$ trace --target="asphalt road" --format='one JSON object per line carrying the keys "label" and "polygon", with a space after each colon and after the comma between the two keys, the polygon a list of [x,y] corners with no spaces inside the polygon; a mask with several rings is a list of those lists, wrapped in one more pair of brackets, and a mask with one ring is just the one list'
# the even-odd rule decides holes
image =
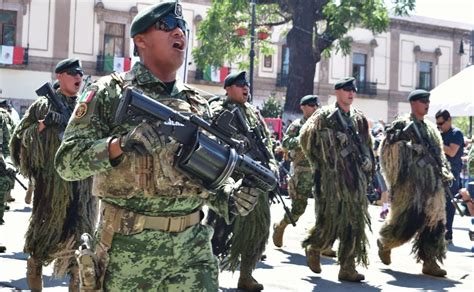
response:
{"label": "asphalt road", "polygon": [[[474,243],[469,240],[468,232],[470,225],[470,218],[456,215],[454,223],[454,241],[448,248],[448,254],[443,266],[447,270],[448,276],[440,279],[421,274],[421,264],[416,262],[411,253],[411,245],[407,244],[392,251],[392,263],[389,267],[382,264],[378,257],[376,241],[378,232],[383,222],[379,220],[380,207],[371,205],[369,209],[372,216],[372,231],[368,230],[370,244],[369,253],[370,266],[366,269],[358,266],[357,270],[365,275],[366,280],[361,283],[340,282],[337,278],[339,267],[334,259],[322,258],[322,274],[313,274],[307,266],[301,243],[314,220],[314,202],[311,198],[306,212],[301,218],[296,227],[288,226],[285,233],[283,248],[276,248],[270,238],[266,252],[267,260],[258,263],[257,268],[254,273],[254,277],[264,285],[266,291],[343,291],[347,289],[354,291],[474,291],[474,263],[471,248]],[[11,210],[5,213],[5,225],[0,226],[0,244],[7,246],[7,252],[0,254],[0,291],[15,291],[28,290],[26,279],[26,261],[27,255],[22,252],[24,237],[32,206],[24,204],[24,192],[17,184],[13,192],[13,197],[17,200],[10,204]],[[52,266],[44,268],[44,291],[67,291],[67,279],[52,279]],[[221,272],[219,277],[220,291],[237,291],[238,273]],[[279,221],[284,213],[281,205],[272,205],[272,222]],[[290,201],[286,200],[288,206]]]}

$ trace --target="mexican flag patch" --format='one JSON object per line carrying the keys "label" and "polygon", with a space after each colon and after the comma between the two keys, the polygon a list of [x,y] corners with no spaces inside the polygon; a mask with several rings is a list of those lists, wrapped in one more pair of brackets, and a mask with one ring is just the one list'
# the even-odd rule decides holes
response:
{"label": "mexican flag patch", "polygon": [[96,91],[92,90],[88,91],[85,91],[81,96],[78,102],[81,103],[88,103],[92,100],[96,93]]}

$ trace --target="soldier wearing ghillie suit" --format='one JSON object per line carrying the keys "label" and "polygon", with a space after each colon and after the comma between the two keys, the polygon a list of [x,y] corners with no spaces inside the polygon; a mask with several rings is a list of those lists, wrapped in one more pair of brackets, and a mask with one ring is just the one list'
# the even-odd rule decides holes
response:
{"label": "soldier wearing ghillie suit", "polygon": [[[443,186],[443,180],[450,180],[452,176],[447,162],[442,150],[442,139],[439,132],[431,122],[424,120],[424,116],[428,113],[430,93],[422,89],[412,91],[408,97],[411,108],[411,115],[397,119],[392,123],[382,144],[381,155],[381,165],[391,191],[392,201],[391,215],[380,231],[380,237],[377,242],[379,250],[378,254],[383,263],[387,265],[391,264],[391,249],[399,246],[414,238],[412,251],[416,256],[416,260],[423,262],[422,273],[443,278],[447,272],[438,266],[437,261],[442,261],[446,254],[446,248],[444,235],[446,218],[445,207],[445,194]],[[436,160],[440,162],[441,167],[428,162]]]}
{"label": "soldier wearing ghillie suit", "polygon": [[[11,107],[6,99],[0,99],[0,111],[2,111],[2,118],[5,123],[6,128],[3,131],[3,135],[8,135],[8,138],[5,136],[2,142],[3,146],[3,151],[8,152],[8,154],[3,157],[9,162],[11,161],[9,156],[9,151],[8,146],[9,142],[9,138],[13,132],[15,125],[11,115]],[[11,195],[11,189],[14,187],[9,188],[7,187],[9,183],[7,178],[5,178],[5,183],[3,187],[4,191],[3,198],[0,202],[4,202],[4,209],[9,210],[7,203],[15,201],[15,200]],[[13,167],[9,169],[14,170]]]}
{"label": "soldier wearing ghillie suit", "polygon": [[[289,195],[292,201],[291,214],[295,222],[304,214],[306,207],[308,203],[308,199],[311,195],[314,181],[310,165],[301,148],[299,139],[300,135],[300,130],[309,117],[321,106],[316,95],[306,95],[300,101],[300,108],[303,113],[303,118],[297,119],[290,124],[284,136],[282,145],[286,151],[289,151],[292,171],[288,183],[288,189]],[[283,243],[283,237],[285,229],[291,221],[286,213],[281,221],[273,225],[273,242],[276,247],[282,247]],[[322,254],[331,257],[335,257],[335,252],[330,249],[322,251]]]}
{"label": "soldier wearing ghillie suit", "polygon": [[354,83],[355,79],[351,77],[340,80],[335,84],[336,104],[323,107],[311,116],[301,129],[300,140],[301,146],[311,164],[314,174],[316,224],[310,231],[309,236],[302,242],[306,252],[308,266],[314,273],[321,273],[320,258],[321,251],[330,248],[336,239],[339,239],[338,258],[340,269],[338,279],[343,280],[357,282],[364,280],[364,275],[358,273],[355,268],[355,264],[368,265],[365,228],[371,224],[367,208],[368,202],[366,197],[367,185],[372,179],[375,166],[367,120],[361,112],[351,106],[357,89]]}
{"label": "soldier wearing ghillie suit", "polygon": [[[11,190],[14,186],[14,181],[13,174],[15,176],[14,169],[8,166],[7,159],[9,159],[10,155],[8,144],[10,137],[12,129],[12,120],[10,116],[9,112],[2,107],[0,107],[0,225],[4,225],[4,213],[6,206],[5,199]],[[6,103],[6,100],[0,100],[0,103]]]}
{"label": "soldier wearing ghillie suit", "polygon": [[[79,285],[77,264],[73,256],[75,248],[79,245],[79,240],[82,233],[93,231],[96,217],[96,204],[90,193],[91,189],[91,179],[86,179],[82,181],[68,182],[62,179],[57,173],[54,167],[54,156],[61,142],[63,132],[69,118],[67,112],[61,112],[45,96],[41,96],[31,105],[13,133],[10,145],[13,161],[23,175],[35,183],[33,206],[29,225],[25,238],[24,252],[30,255],[27,261],[27,281],[31,290],[42,290],[42,266],[47,265],[56,259],[55,268],[55,275],[62,276],[66,271],[71,276],[69,288],[74,291],[78,290]],[[60,83],[60,87],[56,92],[56,96],[65,109],[72,111],[76,103],[76,96],[82,81],[83,72],[78,59],[65,59],[57,63],[55,70],[56,76]]]}
{"label": "soldier wearing ghillie suit", "polygon": [[[254,210],[244,217],[237,217],[231,226],[225,226],[221,219],[217,218],[211,213],[208,219],[208,223],[215,228],[215,232],[212,243],[214,252],[222,261],[222,267],[234,271],[239,265],[240,259],[240,274],[237,288],[249,291],[259,291],[263,289],[263,285],[259,283],[252,277],[252,273],[263,254],[269,235],[270,223],[270,207],[268,194],[262,193]],[[272,146],[269,132],[263,119],[257,109],[248,103],[249,85],[246,79],[246,71],[228,74],[224,82],[224,87],[226,91],[226,98],[211,102],[211,110],[215,118],[225,110],[236,112],[232,124],[237,130],[232,137],[238,140],[246,141],[246,146],[241,154],[246,154],[256,160],[265,160],[273,170],[277,169],[272,152]],[[249,131],[261,133],[260,141],[265,141],[261,145],[270,156],[270,158],[258,157],[251,149],[259,146],[248,140],[245,133]],[[241,114],[242,120],[238,121],[237,113]]]}
{"label": "soldier wearing ghillie suit", "polygon": [[[75,180],[94,175],[93,193],[101,198],[103,208],[98,239],[95,248],[98,259],[98,278],[88,282],[93,290],[102,289],[109,291],[218,291],[218,265],[216,257],[212,254],[210,241],[213,231],[211,227],[201,223],[203,206],[207,205],[229,221],[234,216],[246,215],[255,205],[260,191],[249,187],[234,188],[234,181],[222,179],[222,183],[209,191],[193,174],[185,175],[174,159],[183,148],[176,140],[163,134],[160,127],[172,127],[179,132],[182,125],[174,120],[164,122],[129,118],[115,119],[119,103],[123,100],[125,87],[134,87],[152,100],[157,101],[179,112],[191,113],[204,119],[210,116],[208,104],[195,90],[176,79],[176,73],[183,63],[187,45],[187,31],[180,4],[174,1],[166,1],[149,6],[138,13],[131,23],[130,32],[140,59],[129,72],[108,75],[91,84],[82,96],[64,135],[64,139],[57,153],[55,167],[64,179]],[[203,169],[212,168],[210,154],[204,153],[200,162]],[[194,136],[193,143],[200,136]]]}

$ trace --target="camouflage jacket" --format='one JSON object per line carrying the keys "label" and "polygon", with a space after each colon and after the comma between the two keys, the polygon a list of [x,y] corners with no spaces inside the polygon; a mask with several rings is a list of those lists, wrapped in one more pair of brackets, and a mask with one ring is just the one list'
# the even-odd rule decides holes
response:
{"label": "camouflage jacket", "polygon": [[[439,180],[443,178],[448,179],[452,178],[449,164],[443,152],[442,143],[442,139],[440,133],[434,124],[427,120],[421,121],[417,119],[412,115],[408,115],[399,118],[392,122],[386,133],[386,137],[383,142],[381,151],[382,159],[381,163],[389,183],[393,186],[402,184],[416,177],[422,172],[425,179],[419,181],[418,183],[425,183],[430,185],[425,187],[427,192],[434,190],[438,184]],[[427,154],[441,162],[441,173],[436,173],[435,169],[429,165],[420,166],[419,160],[423,159]],[[418,139],[413,132],[405,132],[403,131],[410,121],[415,124],[423,140],[430,145],[429,149],[421,147],[421,141],[417,141]],[[394,153],[400,153],[395,156]]]}
{"label": "camouflage jacket", "polygon": [[[277,170],[277,165],[272,150],[272,142],[271,138],[270,133],[263,118],[258,110],[248,102],[242,105],[232,102],[227,98],[220,99],[210,103],[211,111],[214,118],[218,116],[222,111],[226,110],[231,111],[236,108],[239,109],[245,118],[245,121],[250,129],[258,127],[262,131],[265,146],[271,157],[269,164],[272,170]],[[255,145],[250,145],[247,140],[244,134],[237,132],[231,137],[238,140],[246,142],[246,149],[243,153],[247,153],[251,147],[255,147]],[[234,118],[233,126],[239,129],[235,122],[236,118]],[[253,158],[258,160],[258,157],[251,157]]]}
{"label": "camouflage jacket", "polygon": [[8,145],[9,142],[12,129],[12,120],[9,113],[5,110],[1,108],[0,109],[0,149],[2,154],[4,158],[9,157],[10,153]]}
{"label": "camouflage jacket", "polygon": [[310,166],[309,162],[306,158],[302,149],[301,148],[299,139],[300,131],[302,127],[307,120],[304,116],[302,119],[297,119],[291,123],[285,133],[283,139],[282,144],[285,149],[289,151],[292,162],[294,167],[308,167]]}
{"label": "camouflage jacket", "polygon": [[[47,176],[46,174],[53,170],[54,154],[60,143],[62,129],[54,124],[47,127],[40,133],[38,130],[39,120],[44,120],[47,113],[51,110],[55,111],[46,97],[39,97],[28,109],[21,120],[15,128],[10,143],[10,147],[12,159],[15,165],[20,166],[20,172],[24,175],[37,177],[38,174],[42,173]],[[56,92],[58,98],[68,107],[72,110],[76,103],[76,96],[68,97],[61,93],[58,89]]]}
{"label": "camouflage jacket", "polygon": [[120,76],[113,74],[99,79],[88,88],[81,97],[65,132],[63,142],[56,156],[56,168],[62,177],[68,180],[80,179],[94,175],[94,194],[108,202],[138,213],[153,216],[171,216],[187,214],[201,207],[204,203],[208,203],[225,217],[227,213],[227,192],[210,193],[198,184],[178,171],[173,164],[175,154],[179,146],[175,143],[170,143],[165,147],[158,147],[151,156],[140,156],[134,153],[124,153],[120,158],[113,161],[109,161],[108,145],[112,137],[120,137],[134,128],[138,122],[128,121],[117,125],[114,119],[124,86],[133,86],[148,96],[180,112],[192,112],[204,118],[210,116],[207,101],[201,97],[191,88],[177,80],[170,95],[167,93],[165,84],[157,78],[141,63],[136,63],[131,70]]}

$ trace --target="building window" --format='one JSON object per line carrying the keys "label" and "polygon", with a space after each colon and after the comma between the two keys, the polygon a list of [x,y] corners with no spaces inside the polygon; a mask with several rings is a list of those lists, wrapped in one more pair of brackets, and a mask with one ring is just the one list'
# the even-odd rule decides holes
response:
{"label": "building window", "polygon": [[428,91],[432,89],[432,62],[420,61],[419,64],[419,88],[422,89],[428,90]]}
{"label": "building window", "polygon": [[358,53],[354,53],[353,56],[353,61],[352,76],[356,79],[358,83],[362,84],[366,82],[367,82],[366,74],[367,68],[366,62],[367,58],[368,57],[364,54]]}
{"label": "building window", "polygon": [[286,44],[282,46],[282,55],[281,68],[280,73],[277,74],[277,86],[287,86],[288,81],[289,61],[289,55],[290,53],[289,48]]}
{"label": "building window", "polygon": [[16,26],[17,12],[15,11],[0,10],[0,45],[11,46],[15,46],[16,30]]}
{"label": "building window", "polygon": [[123,58],[124,54],[125,25],[116,23],[110,23],[106,22],[104,37],[104,56],[119,56]]}

